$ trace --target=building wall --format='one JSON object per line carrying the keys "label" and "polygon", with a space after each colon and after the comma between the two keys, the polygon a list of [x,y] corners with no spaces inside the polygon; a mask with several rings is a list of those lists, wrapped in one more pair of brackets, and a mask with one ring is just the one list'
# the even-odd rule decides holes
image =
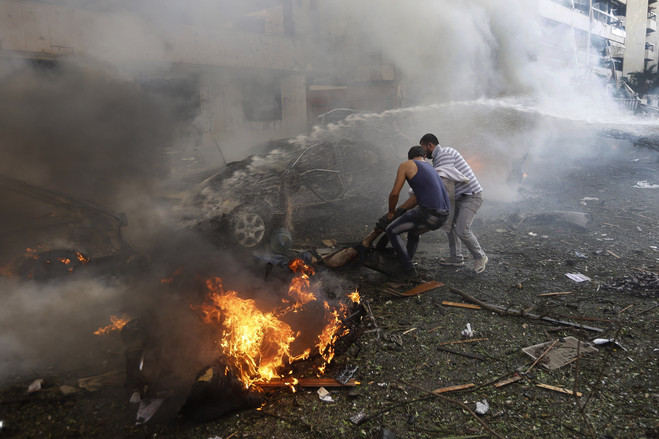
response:
{"label": "building wall", "polygon": [[646,31],[648,8],[648,0],[627,0],[626,31],[627,35],[625,43],[625,52],[623,60],[623,76],[628,77],[630,73],[637,72],[643,72],[645,65],[645,53]]}

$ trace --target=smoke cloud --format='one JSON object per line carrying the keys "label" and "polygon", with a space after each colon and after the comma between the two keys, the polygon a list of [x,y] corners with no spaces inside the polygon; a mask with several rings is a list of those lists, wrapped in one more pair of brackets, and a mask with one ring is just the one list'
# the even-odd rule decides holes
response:
{"label": "smoke cloud", "polygon": [[[233,274],[234,288],[267,294],[273,287],[261,281],[262,273],[247,272],[205,242],[182,232],[169,203],[162,203],[161,196],[180,189],[193,190],[193,184],[180,178],[181,153],[197,145],[199,132],[207,128],[188,107],[200,105],[200,91],[194,78],[176,94],[139,79],[169,73],[176,68],[155,55],[174,50],[171,34],[199,25],[227,43],[241,26],[236,19],[249,10],[252,1],[198,0],[187,2],[130,1],[96,2],[57,0],[60,4],[119,13],[108,27],[90,27],[84,36],[87,52],[96,59],[92,63],[63,58],[56,62],[1,59],[0,73],[0,175],[25,181],[128,216],[127,241],[139,248],[146,263],[119,265],[137,270],[141,280],[128,285],[109,276],[73,278],[47,284],[0,278],[0,290],[5,291],[0,316],[0,378],[53,361],[60,365],[81,355],[71,355],[99,342],[90,333],[108,319],[110,313],[132,310],[138,314],[156,313],[160,322],[176,322],[175,329],[195,326],[180,309],[199,299],[199,277]],[[575,82],[573,63],[550,64],[542,44],[543,26],[534,0],[479,0],[475,1],[425,0],[402,2],[394,0],[337,0],[319,3],[317,13],[328,23],[324,33],[294,44],[315,49],[308,61],[332,69],[308,78],[342,86],[365,58],[390,60],[395,64],[406,108],[375,114],[357,114],[338,124],[315,128],[291,140],[299,146],[322,142],[330,145],[348,139],[355,144],[377,145],[382,156],[376,168],[363,170],[363,174],[391,175],[392,186],[397,164],[406,159],[407,150],[429,131],[437,135],[442,145],[456,148],[468,159],[484,188],[486,204],[514,201],[525,162],[553,159],[549,172],[562,170],[559,151],[571,159],[608,152],[616,141],[605,140],[597,133],[608,128],[657,133],[657,123],[626,115],[605,95],[606,82]],[[244,79],[240,87],[261,111],[277,105],[277,96],[263,92],[279,81],[279,70]],[[230,160],[243,159],[254,145],[251,128],[236,121],[230,127],[241,142],[219,145]],[[140,20],[139,35],[118,33],[122,20]],[[361,190],[385,201],[390,185]],[[182,267],[185,275],[166,288],[159,282]],[[220,107],[236,107],[235,90],[228,89]],[[193,350],[197,344],[178,341]],[[169,337],[182,334],[170,328]],[[208,169],[221,162],[217,156]],[[337,279],[322,280],[333,286]],[[16,206],[1,205],[9,212]]]}

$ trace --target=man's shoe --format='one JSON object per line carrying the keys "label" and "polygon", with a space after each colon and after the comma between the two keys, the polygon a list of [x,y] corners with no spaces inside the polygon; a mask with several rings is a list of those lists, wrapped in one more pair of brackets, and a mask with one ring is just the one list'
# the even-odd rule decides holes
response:
{"label": "man's shoe", "polygon": [[439,265],[446,266],[452,266],[459,267],[464,266],[464,259],[461,257],[456,257],[452,256],[447,258],[439,260]]}
{"label": "man's shoe", "polygon": [[476,273],[482,273],[485,269],[486,265],[489,260],[489,258],[485,254],[482,258],[476,259],[474,261],[474,268],[473,268]]}

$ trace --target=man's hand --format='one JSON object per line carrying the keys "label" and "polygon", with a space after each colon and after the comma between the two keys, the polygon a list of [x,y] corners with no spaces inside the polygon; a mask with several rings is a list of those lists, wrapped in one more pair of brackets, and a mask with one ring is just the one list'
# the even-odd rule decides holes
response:
{"label": "man's hand", "polygon": [[376,224],[375,229],[384,229],[395,219],[399,217],[407,211],[407,209],[401,208],[399,206],[393,214],[389,212],[381,217]]}
{"label": "man's hand", "polygon": [[389,218],[389,214],[387,213],[378,219],[377,223],[376,221],[375,229],[385,229],[391,221],[392,219]]}

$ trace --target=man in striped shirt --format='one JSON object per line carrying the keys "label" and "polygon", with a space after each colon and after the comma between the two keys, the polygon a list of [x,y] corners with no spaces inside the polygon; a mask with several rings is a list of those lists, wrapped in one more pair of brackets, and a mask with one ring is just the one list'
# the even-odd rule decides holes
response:
{"label": "man in striped shirt", "polygon": [[475,236],[471,231],[470,227],[476,214],[482,203],[482,188],[478,182],[471,168],[459,152],[452,148],[440,146],[437,137],[433,134],[428,133],[421,138],[420,144],[426,152],[427,158],[432,159],[433,165],[436,169],[442,167],[452,166],[469,179],[469,182],[455,182],[455,211],[452,225],[448,237],[450,252],[450,257],[439,261],[441,265],[452,266],[464,266],[464,261],[461,249],[461,242],[465,244],[474,259],[474,272],[479,273],[484,272],[488,259]]}

